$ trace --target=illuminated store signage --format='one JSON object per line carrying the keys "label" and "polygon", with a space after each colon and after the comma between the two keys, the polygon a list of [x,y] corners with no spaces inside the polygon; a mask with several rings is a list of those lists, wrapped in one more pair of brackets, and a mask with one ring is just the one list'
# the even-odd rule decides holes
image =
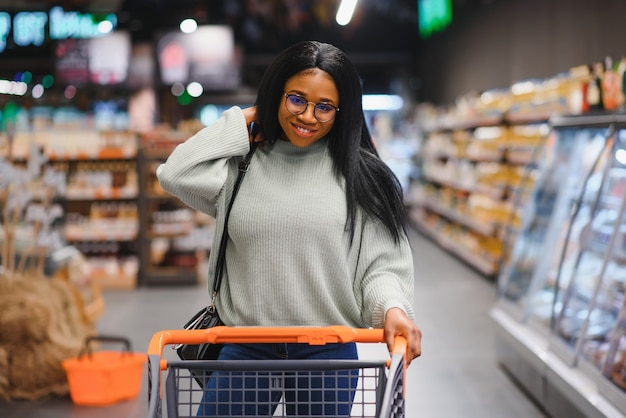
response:
{"label": "illuminated store signage", "polygon": [[422,38],[427,38],[433,34],[433,33],[441,31],[451,24],[452,20],[452,0],[418,0],[418,23],[419,33]]}
{"label": "illuminated store signage", "polygon": [[13,21],[13,39],[16,45],[22,47],[32,45],[38,46],[42,45],[45,39],[45,26],[47,22],[47,14],[44,12],[20,12],[15,15]]}
{"label": "illuminated store signage", "polygon": [[104,33],[100,28],[101,23],[110,23],[110,29],[113,29],[117,24],[117,19],[114,13],[107,15],[102,19],[96,19],[94,15],[90,14],[82,14],[78,12],[65,12],[62,8],[57,6],[50,9],[50,37],[57,40],[61,39],[72,38],[80,39],[97,37]]}
{"label": "illuminated store signage", "polygon": [[0,52],[4,51],[6,47],[7,38],[10,31],[11,25],[11,17],[8,13],[4,12],[0,12]]}
{"label": "illuminated store signage", "polygon": [[21,47],[32,46],[41,46],[46,39],[46,28],[49,33],[49,39],[60,40],[71,38],[78,39],[86,39],[100,36],[109,32],[117,26],[117,18],[115,14],[108,14],[104,16],[98,16],[91,14],[72,11],[64,11],[60,6],[55,6],[48,12],[20,12],[14,15],[12,19],[10,14],[6,12],[0,12],[0,53],[6,49],[8,40],[11,35],[15,45]]}

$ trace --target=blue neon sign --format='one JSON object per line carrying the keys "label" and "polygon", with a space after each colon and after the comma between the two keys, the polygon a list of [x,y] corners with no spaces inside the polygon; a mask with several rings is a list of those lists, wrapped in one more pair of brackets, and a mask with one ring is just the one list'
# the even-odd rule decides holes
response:
{"label": "blue neon sign", "polygon": [[0,53],[5,50],[10,36],[17,47],[40,46],[46,41],[46,31],[48,31],[48,38],[54,40],[61,40],[70,38],[77,39],[86,39],[101,36],[107,34],[100,30],[101,23],[106,22],[111,30],[117,26],[117,16],[112,13],[96,18],[94,14],[71,11],[65,11],[59,6],[54,6],[48,13],[40,11],[32,12],[18,12],[12,17],[8,12],[0,12]]}

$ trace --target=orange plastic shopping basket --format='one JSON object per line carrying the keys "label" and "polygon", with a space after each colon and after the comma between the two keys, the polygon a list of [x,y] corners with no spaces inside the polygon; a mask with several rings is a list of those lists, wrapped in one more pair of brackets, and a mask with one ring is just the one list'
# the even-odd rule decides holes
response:
{"label": "orange plastic shopping basket", "polygon": [[[105,406],[121,401],[136,398],[140,392],[147,356],[143,353],[131,353],[129,340],[122,337],[100,336],[93,336],[86,339],[84,347],[78,357],[62,360],[62,366],[66,372],[71,399],[76,405]],[[90,343],[95,341],[109,342],[119,342],[124,344],[124,351],[102,351],[92,352]]]}
{"label": "orange plastic shopping basket", "polygon": [[[352,343],[383,343],[383,329],[356,329],[342,326],[324,327],[217,327],[199,330],[171,330],[161,331],[153,335],[148,350],[149,392],[149,418],[196,417],[199,410],[224,410],[240,412],[219,413],[219,417],[240,416],[242,408],[269,411],[271,416],[283,416],[289,410],[318,407],[319,405],[300,405],[301,401],[310,403],[314,397],[323,404],[321,411],[348,409],[351,417],[405,417],[406,339],[397,336],[391,355],[378,360],[169,360],[162,358],[165,345],[212,343],[299,343],[313,345]],[[334,395],[326,396],[327,392],[337,390],[336,385],[329,389],[324,386],[327,379],[344,379],[347,375],[352,379],[358,379],[358,384],[339,390],[350,392],[347,400]],[[203,389],[196,382],[211,379],[231,379],[227,389],[219,389],[207,384],[207,388]],[[213,406],[204,395],[205,390],[220,391]],[[286,400],[285,391],[293,390],[294,381],[297,388],[297,399]],[[309,412],[318,416],[338,416],[335,414]],[[269,390],[273,395],[267,400],[265,395]],[[254,393],[258,388],[264,393]]]}

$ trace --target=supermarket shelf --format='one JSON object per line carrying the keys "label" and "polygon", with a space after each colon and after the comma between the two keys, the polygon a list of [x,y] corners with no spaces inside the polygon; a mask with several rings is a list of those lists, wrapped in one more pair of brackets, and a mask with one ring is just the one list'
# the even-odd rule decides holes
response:
{"label": "supermarket shelf", "polygon": [[169,231],[155,232],[157,231],[150,231],[145,234],[147,238],[152,240],[160,238],[170,238],[168,239],[176,238],[185,237],[189,235],[192,231],[193,227],[188,227],[186,228],[181,228],[176,231],[173,230]]}
{"label": "supermarket shelf", "polygon": [[111,229],[103,229],[91,227],[87,225],[69,225],[65,227],[65,238],[69,241],[133,241],[137,239],[138,233],[136,226],[132,225],[127,229],[123,230],[118,227]]}
{"label": "supermarket shelf", "polygon": [[159,268],[151,268],[141,273],[148,276],[150,285],[188,285],[197,284],[199,281],[199,275],[194,269],[190,269],[178,267],[163,267]]}
{"label": "supermarket shelf", "polygon": [[119,274],[115,274],[97,273],[93,274],[91,280],[101,287],[103,289],[110,289],[131,290],[136,288],[137,284],[137,275],[127,275],[120,272]]}
{"label": "supermarket shelf", "polygon": [[138,195],[137,189],[129,188],[103,188],[99,189],[68,189],[65,195],[65,199],[70,200],[112,200],[137,199]]}
{"label": "supermarket shelf", "polygon": [[[213,234],[209,230],[213,223],[210,219],[191,209],[178,198],[168,193],[161,188],[155,174],[159,161],[166,159],[173,149],[188,136],[181,132],[161,132],[154,135],[144,135],[141,139],[142,146],[138,160],[138,168],[140,189],[138,202],[140,210],[139,229],[138,237],[140,257],[139,281],[141,285],[192,285],[202,282],[199,271],[202,265],[202,257],[198,255],[202,248],[210,247]],[[191,263],[191,257],[187,260],[176,260],[176,257],[195,251],[195,263]],[[176,211],[190,211],[182,216],[175,215]]]}
{"label": "supermarket shelf", "polygon": [[49,151],[47,154],[47,158],[51,161],[62,161],[103,160],[132,159],[137,157],[137,148],[131,146],[129,149],[117,148],[108,148],[88,150],[82,150],[74,152],[61,152]]}
{"label": "supermarket shelf", "polygon": [[506,191],[510,186],[486,186],[478,184],[468,185],[458,182],[436,178],[431,176],[426,175],[425,177],[428,181],[433,182],[439,184],[439,185],[466,192],[487,195],[495,199],[500,199],[504,196]]}
{"label": "supermarket shelf", "polygon": [[145,193],[143,197],[144,198],[148,200],[160,201],[161,200],[173,201],[173,200],[177,201],[181,201],[177,198],[169,194],[149,193]]}
{"label": "supermarket shelf", "polygon": [[498,227],[492,223],[488,224],[479,223],[468,216],[455,210],[438,203],[429,201],[424,201],[415,204],[420,205],[449,219],[455,222],[465,226],[481,234],[488,236],[494,235]]}
{"label": "supermarket shelf", "polygon": [[550,118],[550,123],[553,128],[578,128],[582,127],[587,128],[604,128],[613,125],[617,125],[614,127],[626,128],[626,114],[620,114],[616,113],[604,114],[564,115],[556,115]]}
{"label": "supermarket shelf", "polygon": [[431,153],[424,153],[423,156],[424,159],[429,159],[433,160],[438,159],[460,161],[469,161],[477,163],[480,162],[501,162],[503,158],[504,154],[503,150],[496,152],[490,155],[486,154],[478,155],[472,153],[459,156],[455,154],[447,153],[440,151],[435,152]]}
{"label": "supermarket shelf", "polygon": [[530,112],[508,112],[505,116],[505,120],[510,123],[518,124],[541,123],[548,120],[555,112],[552,110],[546,110],[548,111]]}
{"label": "supermarket shelf", "polygon": [[420,219],[412,216],[412,219],[423,233],[429,237],[441,247],[470,265],[486,276],[493,276],[497,270],[497,262],[483,258],[460,245],[450,238],[441,234],[433,228],[426,224]]}
{"label": "supermarket shelf", "polygon": [[494,126],[503,123],[503,113],[493,113],[495,114],[485,115],[468,119],[454,119],[452,118],[448,120],[444,119],[436,120],[432,123],[425,124],[423,128],[425,132],[431,132],[445,130],[461,130],[470,129],[483,126]]}

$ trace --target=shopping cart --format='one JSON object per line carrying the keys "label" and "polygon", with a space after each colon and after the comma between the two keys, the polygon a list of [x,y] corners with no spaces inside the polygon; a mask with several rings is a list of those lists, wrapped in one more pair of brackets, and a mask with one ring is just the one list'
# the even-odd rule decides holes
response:
{"label": "shopping cart", "polygon": [[[213,360],[173,361],[162,358],[165,345],[212,343],[299,343],[313,345],[344,343],[380,343],[384,342],[382,329],[357,329],[339,326],[325,327],[288,327],[282,328],[221,326],[203,330],[168,330],[153,334],[148,350],[149,398],[148,418],[196,417],[199,408],[221,408],[220,417],[245,415],[248,407],[270,410],[265,416],[290,416],[295,409],[299,416],[339,416],[342,409],[347,410],[352,417],[405,417],[406,339],[397,337],[390,357],[372,360]],[[216,372],[215,379],[232,379],[226,398],[222,392],[214,405],[207,405],[201,388],[196,379],[204,380]],[[297,400],[280,395],[295,387]],[[254,390],[262,387],[256,397]],[[229,413],[222,412],[224,407],[229,408]],[[273,396],[261,396],[270,391]],[[329,378],[333,384],[326,386]],[[344,385],[349,379],[353,384]],[[253,416],[261,416],[257,411]]]}

